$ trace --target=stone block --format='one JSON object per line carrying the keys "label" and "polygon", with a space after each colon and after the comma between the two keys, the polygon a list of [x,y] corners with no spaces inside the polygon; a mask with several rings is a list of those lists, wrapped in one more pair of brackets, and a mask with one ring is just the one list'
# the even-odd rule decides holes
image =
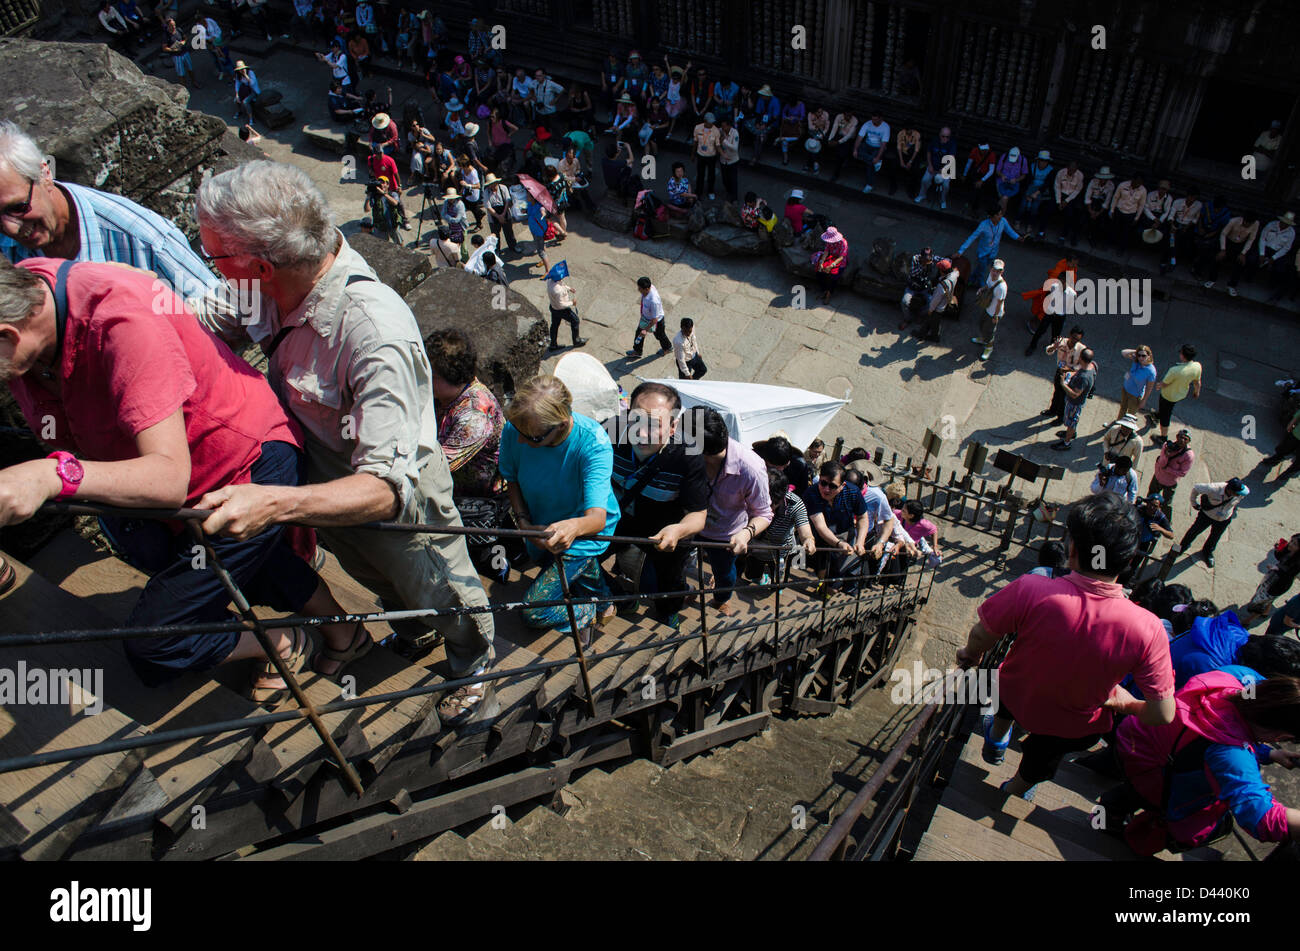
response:
{"label": "stone block", "polygon": [[598,225],[604,228],[621,233],[631,231],[633,226],[632,207],[630,203],[624,204],[615,192],[608,192],[602,197],[591,219]]}
{"label": "stone block", "polygon": [[759,235],[748,229],[728,224],[714,224],[692,235],[691,242],[706,253],[719,257],[738,255],[757,255],[765,253],[770,245],[760,239]]}
{"label": "stone block", "polygon": [[393,288],[404,298],[429,276],[432,269],[428,258],[425,254],[405,248],[373,234],[359,233],[348,239],[350,244],[375,270],[381,281]]}
{"label": "stone block", "polygon": [[502,402],[522,383],[538,373],[549,338],[549,318],[544,318],[540,310],[517,292],[506,289],[506,310],[492,307],[494,286],[483,278],[459,269],[437,269],[405,298],[417,318],[424,340],[434,331],[456,327],[470,335],[478,351],[479,377]]}

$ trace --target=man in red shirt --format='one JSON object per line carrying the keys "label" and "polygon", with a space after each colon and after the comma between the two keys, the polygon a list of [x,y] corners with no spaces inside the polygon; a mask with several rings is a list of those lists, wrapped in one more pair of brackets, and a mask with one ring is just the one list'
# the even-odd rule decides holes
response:
{"label": "man in red shirt", "polygon": [[[1167,636],[1159,618],[1126,599],[1116,578],[1138,552],[1139,524],[1135,509],[1115,493],[1103,493],[1075,503],[1068,517],[1070,574],[1057,578],[1025,574],[982,603],[966,645],[956,653],[962,667],[973,666],[1004,635],[1015,632],[1016,638],[997,674],[999,710],[986,720],[984,759],[995,766],[1003,760],[1014,720],[1028,733],[1017,775],[1001,785],[1004,791],[1032,801],[1036,783],[1052,779],[1065,753],[1088,749],[1113,727],[1113,713],[1136,715],[1143,724],[1169,724],[1175,716],[1174,677]],[[1131,672],[1146,701],[1139,701],[1117,684]]]}
{"label": "man in red shirt", "polygon": [[386,154],[380,145],[375,144],[371,146],[371,153],[367,160],[367,166],[372,183],[386,177],[391,186],[398,201],[397,207],[400,227],[409,231],[409,226],[402,196],[403,185],[400,180],[397,163],[390,155]]}
{"label": "man in red shirt", "polygon": [[[30,427],[59,452],[0,470],[0,526],[28,519],[48,500],[76,499],[124,507],[169,509],[192,505],[207,492],[236,483],[298,485],[301,479],[301,438],[265,380],[197,321],[180,300],[146,272],[116,264],[81,263],[37,256],[15,265],[0,259],[0,379],[8,384]],[[127,561],[151,576],[125,624],[153,626],[227,620],[229,596],[211,567],[195,568],[194,539],[178,524],[105,517],[104,532]],[[252,602],[295,613],[334,614],[341,609],[309,565],[294,551],[284,530],[276,528],[249,540],[212,539],[217,555]],[[187,670],[205,670],[227,661],[265,656],[252,632],[127,639],[127,656],[146,684],[159,684]],[[272,643],[297,666],[310,655],[311,639],[301,630],[273,630]],[[253,683],[255,698],[268,700],[282,684],[272,670]],[[345,646],[353,639],[351,626],[335,626],[325,634],[332,647]]]}

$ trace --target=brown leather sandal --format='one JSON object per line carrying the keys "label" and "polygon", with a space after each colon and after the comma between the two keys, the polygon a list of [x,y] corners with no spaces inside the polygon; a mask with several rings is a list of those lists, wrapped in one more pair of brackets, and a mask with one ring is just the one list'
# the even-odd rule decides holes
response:
{"label": "brown leather sandal", "polygon": [[[318,674],[333,679],[340,675],[349,663],[365,655],[374,646],[374,642],[365,626],[362,622],[357,622],[352,639],[347,648],[341,651],[333,649],[325,645],[313,659],[312,670]],[[322,658],[339,664],[338,668],[330,674],[325,674],[319,670],[317,664]]]}

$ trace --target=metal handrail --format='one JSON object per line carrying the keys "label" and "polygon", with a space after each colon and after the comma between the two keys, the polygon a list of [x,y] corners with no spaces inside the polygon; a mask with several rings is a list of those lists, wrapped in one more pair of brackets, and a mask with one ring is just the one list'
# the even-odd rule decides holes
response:
{"label": "metal handrail", "polygon": [[[935,701],[926,705],[842,814],[835,821],[809,857],[810,861],[842,860],[846,858],[850,833],[869,803],[876,797],[899,763],[928,726],[933,725],[934,733],[918,752],[906,775],[884,809],[872,816],[871,822],[854,857],[858,857],[879,841],[887,827],[896,831],[910,808],[912,793],[922,776],[922,768],[932,761],[952,737],[948,735],[954,723],[967,708],[965,704],[951,704]],[[977,668],[990,670],[1000,665],[1015,635],[1009,635],[1000,640],[983,658]],[[897,814],[901,806],[904,815],[900,818]],[[880,857],[876,848],[873,857]]]}
{"label": "metal handrail", "polygon": [[[320,719],[321,714],[388,703],[518,675],[546,671],[578,663],[589,707],[595,715],[595,701],[588,675],[588,662],[682,644],[698,638],[704,643],[707,669],[707,623],[702,619],[700,631],[588,656],[582,645],[573,610],[575,604],[617,603],[695,594],[691,590],[572,599],[561,563],[560,578],[565,597],[556,600],[442,609],[418,609],[318,617],[256,618],[243,594],[196,523],[211,514],[208,510],[185,508],[132,509],[91,503],[47,503],[43,509],[70,514],[99,515],[186,521],[243,616],[243,621],[8,635],[0,635],[0,648],[62,643],[216,633],[245,629],[254,632],[300,707],[295,710],[224,721],[1,760],[0,773],[219,734],[234,733],[306,717],[358,798],[364,793],[361,782]],[[574,636],[575,656],[450,680],[400,691],[314,705],[266,639],[266,629],[312,624],[339,623],[373,623],[384,620],[465,615],[542,606],[566,606]],[[546,531],[378,522],[361,526],[378,530],[530,538],[547,538]],[[707,593],[776,591],[778,611],[781,588],[808,589],[810,583],[784,581],[776,584],[700,587],[701,600]],[[655,545],[654,539],[639,536],[591,535],[582,538],[640,545]],[[729,543],[690,539],[681,543],[699,548],[728,548]],[[770,622],[762,618],[728,626],[727,631],[747,630]],[[825,603],[789,615],[795,620],[825,611]],[[749,550],[785,551],[782,545],[748,545]],[[926,566],[923,560],[919,566],[916,591],[918,595]],[[899,593],[907,591],[907,570]],[[855,600],[860,603],[863,591],[859,588]]]}

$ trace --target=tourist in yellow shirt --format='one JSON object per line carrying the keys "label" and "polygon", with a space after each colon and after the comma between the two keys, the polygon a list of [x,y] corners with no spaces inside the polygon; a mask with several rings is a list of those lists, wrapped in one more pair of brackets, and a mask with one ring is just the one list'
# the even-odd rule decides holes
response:
{"label": "tourist in yellow shirt", "polygon": [[1174,405],[1187,397],[1189,392],[1195,397],[1199,398],[1201,387],[1202,365],[1195,360],[1196,351],[1193,346],[1186,344],[1180,348],[1178,362],[1167,371],[1162,381],[1156,384],[1159,395],[1158,414],[1148,414],[1148,422],[1153,424],[1158,420],[1161,432],[1153,440],[1158,445],[1165,443]]}

